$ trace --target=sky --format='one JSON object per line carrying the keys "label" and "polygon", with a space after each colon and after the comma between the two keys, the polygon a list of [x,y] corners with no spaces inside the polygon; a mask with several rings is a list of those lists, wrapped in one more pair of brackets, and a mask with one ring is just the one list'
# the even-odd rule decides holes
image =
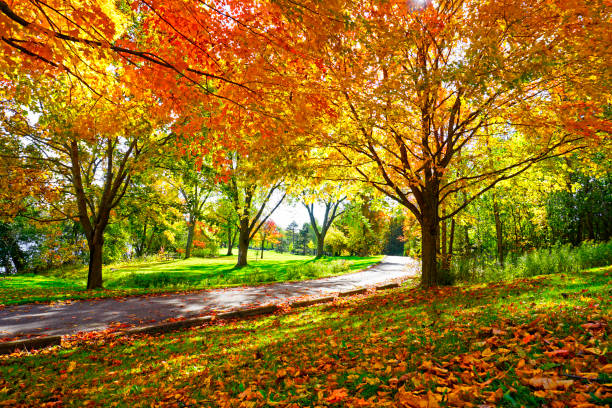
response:
{"label": "sky", "polygon": [[[294,220],[299,228],[305,223],[310,222],[309,216],[307,210],[300,202],[296,203],[282,203],[276,211],[270,217],[278,226],[284,229]],[[315,206],[315,216],[320,224],[324,214],[324,208],[321,206]]]}

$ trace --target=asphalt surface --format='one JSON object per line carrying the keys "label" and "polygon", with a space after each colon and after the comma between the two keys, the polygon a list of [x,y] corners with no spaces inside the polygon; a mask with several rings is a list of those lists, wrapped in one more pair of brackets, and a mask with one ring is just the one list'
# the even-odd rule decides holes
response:
{"label": "asphalt surface", "polygon": [[406,257],[386,256],[382,262],[373,267],[363,271],[334,277],[296,282],[277,283],[260,286],[205,290],[188,293],[159,294],[143,297],[132,297],[83,301],[74,301],[46,304],[30,304],[11,306],[0,309],[0,339],[17,338],[45,335],[68,335],[83,332],[104,330],[114,325],[122,325],[137,326],[171,319],[192,317],[233,310],[237,308],[282,303],[300,299],[316,298],[354,289],[374,286],[389,282],[395,282],[418,276],[420,267],[416,260]]}

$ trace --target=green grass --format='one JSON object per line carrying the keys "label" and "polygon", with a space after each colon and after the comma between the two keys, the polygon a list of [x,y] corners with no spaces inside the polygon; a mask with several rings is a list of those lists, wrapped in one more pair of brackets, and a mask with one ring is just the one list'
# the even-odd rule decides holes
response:
{"label": "green grass", "polygon": [[[403,288],[299,310],[281,312],[272,316],[216,324],[159,336],[114,337],[106,334],[92,339],[80,338],[43,352],[0,357],[0,400],[11,406],[36,406],[54,402],[59,406],[82,406],[93,405],[126,407],[179,406],[267,407],[272,406],[324,406],[328,407],[433,406],[491,406],[517,407],[564,406],[604,406],[611,403],[612,394],[602,384],[611,383],[609,357],[609,316],[612,267],[567,274],[556,274],[501,283],[426,290]],[[546,377],[556,385],[548,391],[528,382]],[[574,381],[562,387],[555,382],[569,380],[563,373],[575,376]],[[583,327],[586,322],[599,328]]]}
{"label": "green grass", "polygon": [[358,271],[380,261],[383,256],[324,258],[316,261],[313,257],[268,252],[264,252],[264,259],[255,259],[253,250],[249,258],[249,266],[242,268],[235,268],[237,256],[223,256],[216,258],[192,258],[184,260],[136,262],[108,265],[103,268],[104,290],[85,291],[87,271],[86,266],[55,269],[40,275],[27,274],[0,278],[0,305],[75,299],[89,299],[163,292],[258,284],[318,278]]}

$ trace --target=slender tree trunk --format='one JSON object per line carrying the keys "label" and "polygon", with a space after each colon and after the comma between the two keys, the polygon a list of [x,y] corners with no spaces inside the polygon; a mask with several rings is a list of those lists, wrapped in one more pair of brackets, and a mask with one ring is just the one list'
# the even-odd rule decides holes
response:
{"label": "slender tree trunk", "polygon": [[227,254],[225,255],[229,256],[233,255],[233,249],[235,234],[232,233],[232,230],[231,225],[228,224],[228,232],[227,230],[228,238],[228,245]]}
{"label": "slender tree trunk", "polygon": [[261,255],[261,259],[263,259],[263,253],[265,245],[265,235],[262,239],[261,245],[261,249],[260,251]]}
{"label": "slender tree trunk", "polygon": [[504,264],[503,240],[502,222],[501,221],[499,209],[498,205],[495,200],[493,204],[493,209],[495,222],[496,236],[497,248],[498,260],[499,263],[503,268]]}
{"label": "slender tree trunk", "polygon": [[195,221],[191,215],[188,224],[188,234],[186,246],[185,251],[185,259],[186,259],[190,258],[193,241],[195,230],[195,225],[196,225]]}
{"label": "slender tree trunk", "polygon": [[247,256],[248,252],[248,248],[250,240],[249,221],[247,217],[240,220],[240,228],[238,240],[238,248],[239,252],[236,267],[242,267],[248,265]]}
{"label": "slender tree trunk", "polygon": [[96,234],[93,238],[92,242],[89,245],[90,255],[88,277],[87,285],[87,289],[100,289],[103,287],[102,282],[102,265],[103,243],[103,238],[102,234]]}

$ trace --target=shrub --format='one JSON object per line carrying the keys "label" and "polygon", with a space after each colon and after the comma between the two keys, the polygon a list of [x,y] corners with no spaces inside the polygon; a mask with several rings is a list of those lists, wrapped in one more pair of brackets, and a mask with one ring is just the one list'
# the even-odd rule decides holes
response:
{"label": "shrub", "polygon": [[556,246],[549,248],[532,250],[521,255],[509,254],[504,266],[500,266],[494,258],[482,255],[465,258],[457,258],[453,259],[449,276],[447,280],[451,280],[466,282],[483,282],[503,280],[521,277],[528,277],[546,274],[578,272],[583,269],[604,266],[612,264],[612,241],[602,243],[584,242],[578,247],[571,247],[570,245]]}

